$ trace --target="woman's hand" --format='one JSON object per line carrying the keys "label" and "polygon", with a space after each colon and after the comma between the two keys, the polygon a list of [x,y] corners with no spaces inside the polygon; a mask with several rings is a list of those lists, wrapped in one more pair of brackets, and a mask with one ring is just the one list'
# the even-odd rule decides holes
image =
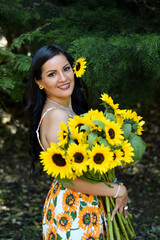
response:
{"label": "woman's hand", "polygon": [[120,190],[117,197],[116,198],[115,207],[112,213],[111,220],[112,221],[117,211],[118,211],[118,209],[121,216],[124,212],[124,215],[127,219],[127,210],[123,210],[125,209],[123,208],[127,206],[128,199],[128,195],[126,187],[123,185],[121,185],[120,188]]}

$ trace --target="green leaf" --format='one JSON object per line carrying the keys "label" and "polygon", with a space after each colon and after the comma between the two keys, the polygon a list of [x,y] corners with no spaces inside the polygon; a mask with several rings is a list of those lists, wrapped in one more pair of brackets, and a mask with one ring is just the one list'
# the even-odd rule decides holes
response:
{"label": "green leaf", "polygon": [[56,178],[59,183],[69,185],[75,186],[72,181],[73,180],[65,179],[63,178],[62,180],[59,176],[59,174]]}
{"label": "green leaf", "polygon": [[94,132],[90,133],[88,136],[88,140],[90,148],[92,147],[93,143],[97,137],[98,135]]}
{"label": "green leaf", "polygon": [[130,139],[131,146],[134,148],[134,158],[133,156],[134,161],[136,161],[140,160],[144,152],[145,152],[146,146],[145,142],[142,140],[142,138],[136,135]]}
{"label": "green leaf", "polygon": [[90,132],[90,127],[88,125],[84,125],[80,127],[80,131],[85,130],[89,132]]}
{"label": "green leaf", "polygon": [[106,112],[106,118],[110,120],[111,121],[112,121],[116,122],[116,118],[115,118],[114,114]]}
{"label": "green leaf", "polygon": [[93,201],[92,204],[93,206],[97,206],[97,202],[95,201]]}
{"label": "green leaf", "polygon": [[94,124],[100,127],[104,130],[105,130],[105,125],[102,121],[96,120],[95,120],[91,122],[95,123]]}
{"label": "green leaf", "polygon": [[82,206],[86,206],[88,204],[86,202],[82,201],[80,203]]}
{"label": "green leaf", "polygon": [[53,218],[54,224],[57,225],[57,222],[55,218]]}
{"label": "green leaf", "polygon": [[61,190],[65,190],[66,189],[62,184],[61,189]]}
{"label": "green leaf", "polygon": [[57,240],[62,240],[62,238],[57,232]]}
{"label": "green leaf", "polygon": [[99,137],[98,143],[99,142],[101,146],[102,144],[107,147],[108,145],[109,147],[109,145],[108,141],[104,138],[103,137]]}
{"label": "green leaf", "polygon": [[53,203],[56,208],[57,202],[57,196],[54,200],[53,198]]}
{"label": "green leaf", "polygon": [[89,178],[86,176],[82,175],[81,177],[80,175],[80,178],[93,184],[96,184],[102,182],[102,180],[100,179],[93,179]]}
{"label": "green leaf", "polygon": [[74,213],[72,210],[71,215],[73,219],[74,220],[75,220],[77,216],[77,212],[75,211]]}
{"label": "green leaf", "polygon": [[128,139],[131,133],[132,128],[131,124],[126,124],[124,123],[122,127],[122,131],[123,129],[125,139]]}
{"label": "green leaf", "polygon": [[83,208],[83,207],[81,204],[79,208],[80,210],[81,212]]}
{"label": "green leaf", "polygon": [[67,239],[69,239],[70,235],[70,231],[69,230],[66,234]]}

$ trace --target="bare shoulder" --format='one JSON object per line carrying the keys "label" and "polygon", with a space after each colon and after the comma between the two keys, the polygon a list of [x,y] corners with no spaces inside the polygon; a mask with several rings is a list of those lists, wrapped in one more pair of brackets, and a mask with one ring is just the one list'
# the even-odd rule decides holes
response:
{"label": "bare shoulder", "polygon": [[67,112],[61,109],[56,108],[54,109],[53,109],[49,111],[48,112],[44,118],[42,122],[42,124],[46,125],[46,123],[48,127],[54,124],[55,125],[56,125],[63,121],[64,122],[66,122],[68,120],[69,116]]}
{"label": "bare shoulder", "polygon": [[57,142],[58,140],[57,134],[60,129],[60,123],[63,122],[67,122],[67,121],[69,117],[68,113],[63,110],[57,108],[52,110],[48,111],[42,122],[40,130],[42,143],[46,150],[48,146],[49,148],[50,142]]}

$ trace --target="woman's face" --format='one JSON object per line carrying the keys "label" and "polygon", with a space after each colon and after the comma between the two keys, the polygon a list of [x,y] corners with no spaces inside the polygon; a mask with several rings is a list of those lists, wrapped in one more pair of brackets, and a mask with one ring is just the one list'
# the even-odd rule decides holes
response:
{"label": "woman's face", "polygon": [[74,88],[74,74],[71,66],[69,62],[66,57],[62,54],[60,54],[53,57],[43,64],[42,69],[42,76],[41,74],[42,79],[36,82],[39,86],[40,84],[43,86],[47,96],[53,100],[60,102],[61,100],[65,100],[70,98]]}

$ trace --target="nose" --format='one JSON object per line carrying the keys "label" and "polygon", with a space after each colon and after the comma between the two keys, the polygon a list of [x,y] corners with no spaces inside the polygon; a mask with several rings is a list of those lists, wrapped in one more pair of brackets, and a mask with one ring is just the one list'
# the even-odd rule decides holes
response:
{"label": "nose", "polygon": [[66,76],[64,72],[60,72],[59,76],[59,80],[60,82],[63,81],[61,82],[66,81]]}

